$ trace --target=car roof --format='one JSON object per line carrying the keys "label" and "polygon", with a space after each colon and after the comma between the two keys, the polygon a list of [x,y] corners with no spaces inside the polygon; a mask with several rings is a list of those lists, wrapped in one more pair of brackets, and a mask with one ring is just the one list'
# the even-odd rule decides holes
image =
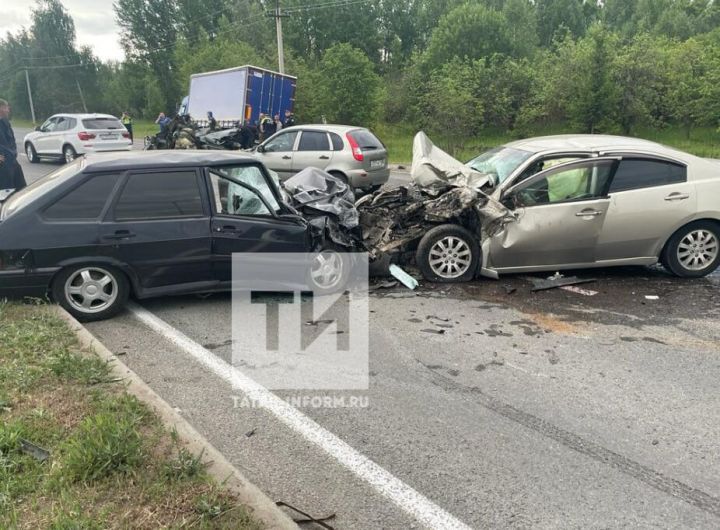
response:
{"label": "car roof", "polygon": [[259,164],[255,157],[228,151],[198,150],[162,150],[158,151],[95,153],[86,154],[83,163],[83,171],[87,173],[136,169],[178,168],[183,167],[211,166],[246,163]]}
{"label": "car roof", "polygon": [[327,131],[342,134],[355,130],[367,130],[365,127],[344,125],[328,124],[303,124],[301,125],[293,126],[281,129],[281,131],[289,130],[290,131],[294,130],[311,129]]}
{"label": "car roof", "polygon": [[76,114],[70,113],[59,113],[51,115],[51,118],[56,117],[70,117],[80,119],[105,118],[110,118],[117,119],[117,117],[109,114],[91,113],[80,113]]}
{"label": "car roof", "polygon": [[666,156],[683,160],[695,159],[694,155],[654,142],[637,138],[611,135],[589,134],[568,134],[528,138],[507,143],[505,146],[535,153],[558,151],[589,151],[593,152],[612,151],[634,151]]}

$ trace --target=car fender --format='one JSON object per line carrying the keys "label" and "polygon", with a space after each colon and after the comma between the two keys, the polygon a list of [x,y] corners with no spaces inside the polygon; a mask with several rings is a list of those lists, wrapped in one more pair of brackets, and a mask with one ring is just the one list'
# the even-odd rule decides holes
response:
{"label": "car fender", "polygon": [[711,211],[700,211],[687,216],[682,220],[676,223],[673,227],[670,233],[667,234],[656,246],[653,251],[654,256],[659,257],[669,240],[675,232],[684,226],[690,223],[703,220],[715,221],[720,224],[720,214],[716,211],[709,210]]}

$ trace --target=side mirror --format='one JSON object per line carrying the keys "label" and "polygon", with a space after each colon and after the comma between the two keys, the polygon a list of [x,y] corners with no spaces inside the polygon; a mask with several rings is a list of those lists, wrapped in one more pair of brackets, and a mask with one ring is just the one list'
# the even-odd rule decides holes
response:
{"label": "side mirror", "polygon": [[40,126],[36,126],[34,129],[34,131],[39,132],[41,131],[41,127]]}
{"label": "side mirror", "polygon": [[261,144],[257,146],[256,151],[260,153],[264,153],[265,151],[265,147]]}

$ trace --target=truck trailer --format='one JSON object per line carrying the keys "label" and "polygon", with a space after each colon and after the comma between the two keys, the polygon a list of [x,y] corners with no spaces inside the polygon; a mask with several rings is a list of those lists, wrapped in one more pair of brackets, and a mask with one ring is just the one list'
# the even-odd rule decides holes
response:
{"label": "truck trailer", "polygon": [[193,74],[190,79],[189,94],[184,100],[179,113],[189,114],[193,121],[201,123],[207,122],[207,112],[212,112],[215,119],[223,125],[246,121],[252,123],[258,122],[261,112],[273,116],[278,113],[283,120],[286,110],[294,111],[296,83],[295,77],[248,65],[204,73]]}

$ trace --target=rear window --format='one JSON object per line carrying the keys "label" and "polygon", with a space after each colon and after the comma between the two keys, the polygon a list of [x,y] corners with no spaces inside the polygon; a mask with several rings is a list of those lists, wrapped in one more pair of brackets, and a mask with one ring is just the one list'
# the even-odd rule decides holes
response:
{"label": "rear window", "polygon": [[116,118],[91,118],[87,119],[82,119],[83,128],[92,130],[111,129],[124,129],[124,127],[120,121]]}
{"label": "rear window", "polygon": [[37,180],[28,186],[19,191],[12,194],[3,205],[2,211],[0,217],[6,218],[22,209],[47,193],[71,179],[81,171],[84,159],[80,158],[75,161]]}
{"label": "rear window", "polygon": [[355,130],[350,133],[355,140],[358,144],[361,149],[366,149],[370,150],[375,149],[383,149],[384,147],[382,143],[373,133],[368,130],[362,129],[358,130]]}
{"label": "rear window", "polygon": [[99,217],[116,183],[118,176],[114,174],[107,174],[94,177],[85,182],[61,198],[44,211],[44,218],[51,220],[93,220]]}
{"label": "rear window", "polygon": [[610,188],[609,193],[681,183],[687,180],[687,171],[684,166],[668,162],[654,160],[632,159],[623,159],[619,165]]}
{"label": "rear window", "polygon": [[120,221],[147,219],[159,219],[193,217],[198,217],[203,215],[202,203],[196,173],[192,171],[179,172],[132,174],[124,188],[122,194],[115,207],[115,220]]}

